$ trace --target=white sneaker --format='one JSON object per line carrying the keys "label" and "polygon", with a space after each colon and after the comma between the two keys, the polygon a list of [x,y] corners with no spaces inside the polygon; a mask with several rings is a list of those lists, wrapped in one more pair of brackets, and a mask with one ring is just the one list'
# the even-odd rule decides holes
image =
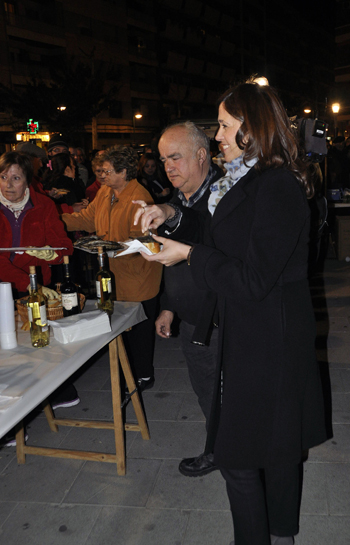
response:
{"label": "white sneaker", "polygon": [[80,399],[79,397],[73,398],[75,399],[64,401],[59,401],[55,402],[53,401],[51,406],[52,410],[54,410],[58,408],[67,408],[75,406],[80,403]]}
{"label": "white sneaker", "polygon": [[[0,447],[16,447],[16,440],[15,436],[9,435],[7,435],[3,437],[0,444]],[[26,442],[28,439],[28,435],[26,432],[24,440]]]}

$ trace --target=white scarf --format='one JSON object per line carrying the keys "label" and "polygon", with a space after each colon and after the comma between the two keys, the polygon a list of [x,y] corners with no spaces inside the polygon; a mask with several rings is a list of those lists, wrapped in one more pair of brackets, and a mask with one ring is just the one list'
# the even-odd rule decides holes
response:
{"label": "white scarf", "polygon": [[10,201],[5,198],[0,189],[0,203],[2,204],[11,211],[14,215],[17,220],[18,218],[22,212],[28,201],[30,196],[30,192],[28,186],[25,191],[23,199],[19,202],[14,203]]}
{"label": "white scarf", "polygon": [[213,183],[210,187],[211,194],[208,200],[208,206],[209,212],[213,215],[218,204],[227,192],[255,165],[258,160],[259,159],[255,158],[245,164],[243,161],[243,155],[241,155],[229,163],[225,163],[225,167],[227,171],[224,177]]}

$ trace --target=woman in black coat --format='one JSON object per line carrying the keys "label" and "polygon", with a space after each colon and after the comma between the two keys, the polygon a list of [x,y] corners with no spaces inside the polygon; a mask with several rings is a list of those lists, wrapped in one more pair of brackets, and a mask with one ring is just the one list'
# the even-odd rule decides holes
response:
{"label": "woman in black coat", "polygon": [[[220,335],[219,370],[223,369],[223,392],[220,412],[216,411],[215,461],[225,478],[234,522],[235,545],[291,545],[299,529],[299,473],[302,451],[326,440],[322,393],[314,346],[315,324],[307,280],[308,246],[310,214],[307,198],[314,194],[306,167],[298,157],[298,147],[283,106],[273,89],[247,82],[227,91],[222,97],[219,109],[219,130],[216,137],[226,161],[227,176],[211,186],[212,193],[207,204],[212,216],[208,233],[210,245],[197,245],[192,247],[155,236],[164,245],[161,253],[146,259],[157,260],[168,266],[186,258],[198,286],[218,294]],[[182,220],[192,230],[196,225],[196,216],[184,210]],[[146,208],[143,214],[145,227],[156,227],[157,223]]]}

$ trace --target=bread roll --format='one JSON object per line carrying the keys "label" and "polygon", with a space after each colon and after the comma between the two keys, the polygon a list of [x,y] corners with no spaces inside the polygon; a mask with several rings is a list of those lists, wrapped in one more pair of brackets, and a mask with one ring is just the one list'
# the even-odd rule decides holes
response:
{"label": "bread roll", "polygon": [[152,236],[146,235],[148,236],[139,237],[138,240],[145,246],[154,254],[159,253],[160,251],[160,244],[154,240]]}

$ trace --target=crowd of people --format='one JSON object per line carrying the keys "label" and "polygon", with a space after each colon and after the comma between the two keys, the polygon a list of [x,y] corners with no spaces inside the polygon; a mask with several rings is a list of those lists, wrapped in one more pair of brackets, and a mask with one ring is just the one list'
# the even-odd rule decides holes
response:
{"label": "crowd of people", "polygon": [[[326,440],[322,390],[315,353],[315,325],[308,285],[308,248],[310,229],[310,208],[307,201],[314,195],[313,176],[305,158],[300,156],[299,144],[277,92],[252,80],[229,89],[220,97],[216,138],[223,161],[212,161],[209,137],[191,121],[175,123],[163,130],[159,140],[159,156],[147,151],[140,159],[132,147],[118,146],[97,152],[89,166],[81,148],[71,148],[57,136],[52,137],[45,157],[42,150],[29,142],[0,158],[0,211],[1,233],[6,233],[5,247],[24,246],[66,247],[66,251],[29,250],[19,256],[11,251],[0,253],[0,281],[10,281],[19,296],[27,292],[29,265],[35,264],[41,270],[43,286],[50,286],[52,266],[61,263],[64,254],[73,254],[73,240],[82,233],[95,233],[104,240],[121,241],[152,231],[163,248],[156,255],[132,254],[108,261],[115,280],[117,301],[141,301],[148,319],[124,334],[126,349],[140,391],[152,387],[155,381],[153,363],[155,333],[169,339],[175,315],[180,319],[181,347],[187,363],[191,382],[206,420],[207,440],[200,455],[182,459],[178,470],[185,476],[199,477],[219,469],[226,483],[233,519],[235,545],[292,545],[299,528],[302,452]],[[79,398],[73,391],[73,403]]]}

